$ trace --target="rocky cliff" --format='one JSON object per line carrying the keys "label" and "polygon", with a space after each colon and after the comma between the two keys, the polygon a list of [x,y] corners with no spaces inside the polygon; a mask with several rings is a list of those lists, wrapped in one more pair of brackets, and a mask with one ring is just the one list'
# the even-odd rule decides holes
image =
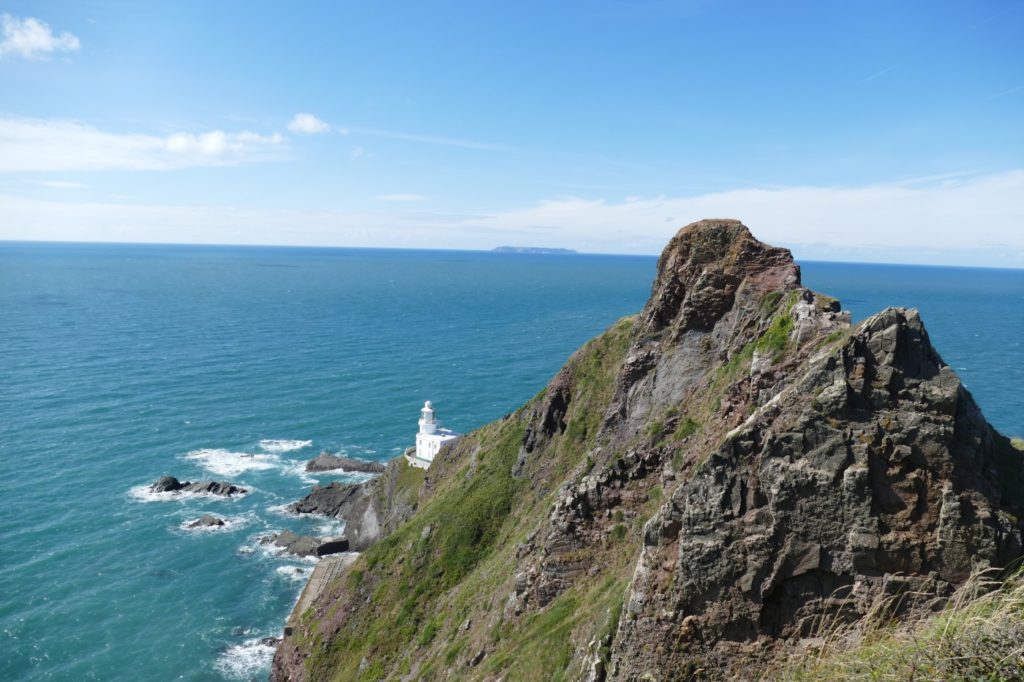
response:
{"label": "rocky cliff", "polygon": [[508,679],[663,680],[762,676],[782,651],[816,634],[823,624],[853,620],[882,603],[896,616],[908,609],[935,608],[977,567],[1004,565],[1021,554],[1021,507],[1024,479],[1021,454],[988,425],[970,395],[935,351],[915,310],[886,309],[853,328],[836,300],[805,289],[789,251],[759,243],[739,221],[709,220],[684,227],[665,248],[647,306],[579,349],[543,392],[515,413],[474,432],[439,454],[418,491],[417,512],[399,520],[305,614],[302,627],[282,643],[273,662],[276,679]]}

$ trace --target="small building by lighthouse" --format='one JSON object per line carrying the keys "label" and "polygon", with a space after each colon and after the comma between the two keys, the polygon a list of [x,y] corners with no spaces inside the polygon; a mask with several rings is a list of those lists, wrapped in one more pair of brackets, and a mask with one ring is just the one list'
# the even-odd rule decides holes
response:
{"label": "small building by lighthouse", "polygon": [[436,419],[432,403],[428,399],[421,410],[421,416],[418,423],[419,429],[416,438],[415,451],[406,453],[406,458],[411,465],[426,469],[434,459],[443,444],[456,440],[462,435],[442,427]]}

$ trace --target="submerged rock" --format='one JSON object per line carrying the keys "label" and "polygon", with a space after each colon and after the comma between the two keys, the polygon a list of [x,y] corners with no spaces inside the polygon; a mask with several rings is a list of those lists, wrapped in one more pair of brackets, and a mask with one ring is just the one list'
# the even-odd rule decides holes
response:
{"label": "submerged rock", "polygon": [[348,457],[335,455],[323,451],[318,457],[307,462],[305,468],[309,472],[340,471],[367,473],[382,473],[385,469],[384,463],[376,462],[371,462],[353,459]]}

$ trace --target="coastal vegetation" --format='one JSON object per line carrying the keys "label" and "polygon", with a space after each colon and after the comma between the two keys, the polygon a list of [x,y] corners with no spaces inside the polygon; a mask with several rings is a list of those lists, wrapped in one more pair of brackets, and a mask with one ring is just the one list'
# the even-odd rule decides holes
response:
{"label": "coastal vegetation", "polygon": [[892,617],[893,598],[881,600],[871,612],[853,625],[832,626],[825,624],[820,639],[812,650],[801,654],[784,666],[777,679],[794,682],[861,680],[875,682],[903,682],[907,680],[961,680],[998,682],[1024,679],[1024,573],[1016,572],[1002,579],[993,571],[975,572],[938,613],[916,612],[898,621]]}

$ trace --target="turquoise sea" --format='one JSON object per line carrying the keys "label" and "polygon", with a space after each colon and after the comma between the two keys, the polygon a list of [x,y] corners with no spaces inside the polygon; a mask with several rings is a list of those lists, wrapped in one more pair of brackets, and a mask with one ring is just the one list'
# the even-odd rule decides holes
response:
{"label": "turquoise sea", "polygon": [[[318,480],[302,471],[302,463],[324,449],[383,461],[411,444],[422,400],[432,399],[445,425],[467,431],[514,409],[541,388],[576,347],[646,301],[656,261],[647,257],[507,255],[478,252],[0,243],[0,680],[265,680],[271,651],[258,638],[278,634],[312,564],[262,551],[255,539],[273,530],[337,531],[321,520],[291,518],[280,510]],[[888,305],[918,306],[942,357],[958,371],[994,425],[1009,435],[1024,434],[1024,271],[805,263],[804,283],[841,299],[857,320]],[[251,490],[242,499],[153,499],[144,486],[166,473],[183,479],[226,478]],[[207,511],[231,521],[225,530],[196,532],[179,527]]]}

